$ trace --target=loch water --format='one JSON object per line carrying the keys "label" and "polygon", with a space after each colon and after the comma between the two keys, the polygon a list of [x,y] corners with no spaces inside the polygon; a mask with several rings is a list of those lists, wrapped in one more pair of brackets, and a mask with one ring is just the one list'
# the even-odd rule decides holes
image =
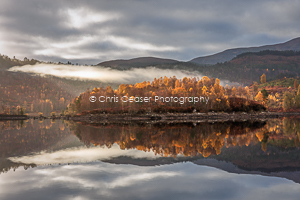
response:
{"label": "loch water", "polygon": [[299,199],[300,193],[300,119],[294,118],[279,119],[251,121],[175,123],[148,123],[90,124],[59,120],[0,121],[0,199],[9,200],[22,199],[20,200],[87,199],[176,199],[226,199],[230,200],[251,199],[273,199]]}

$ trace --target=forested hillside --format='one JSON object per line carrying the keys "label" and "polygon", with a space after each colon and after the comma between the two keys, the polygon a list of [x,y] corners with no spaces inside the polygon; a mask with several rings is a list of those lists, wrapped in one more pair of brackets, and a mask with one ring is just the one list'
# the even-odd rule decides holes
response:
{"label": "forested hillside", "polygon": [[19,114],[27,112],[44,112],[46,115],[53,111],[58,111],[64,109],[66,106],[75,95],[73,95],[69,92],[60,87],[46,78],[37,76],[32,76],[28,74],[24,73],[2,71],[0,74],[0,113],[13,114]]}
{"label": "forested hillside", "polygon": [[205,67],[199,67],[199,71],[207,75],[218,78],[222,80],[229,80],[233,82],[237,82],[246,85],[253,83],[253,81],[259,81],[262,74],[266,74],[268,81],[282,78],[287,77],[296,77],[300,75],[300,53],[291,51],[263,51],[256,53],[246,53],[239,55],[235,58],[228,62],[220,63],[213,65]]}
{"label": "forested hillside", "polygon": [[1,55],[0,53],[0,71],[6,70],[10,68],[11,67],[16,66],[29,65],[33,65],[39,62],[38,60],[32,59],[29,60],[29,59],[25,57],[23,60],[20,60],[14,57],[15,58],[11,58],[5,55]]}
{"label": "forested hillside", "polygon": [[71,101],[74,98],[89,88],[92,88],[96,86],[107,86],[107,84],[103,84],[97,81],[88,81],[74,80],[49,76],[37,76],[37,75],[19,72],[12,72],[6,70],[12,66],[33,65],[40,62],[33,59],[30,60],[26,58],[22,61],[15,58],[10,58],[4,55],[0,55],[0,114],[13,114],[36,113],[41,112],[45,115],[50,115],[50,113],[54,111],[58,113],[61,113]]}
{"label": "forested hillside", "polygon": [[[238,55],[230,61],[222,63],[218,63],[214,65],[203,65],[195,63],[189,62],[179,62],[158,64],[154,66],[157,68],[164,69],[177,69],[200,72],[204,76],[219,78],[222,81],[226,82],[226,81],[245,85],[249,85],[253,83],[253,81],[259,81],[262,74],[265,73],[267,76],[268,81],[282,78],[287,77],[297,77],[300,73],[300,52],[290,51],[275,51],[265,50],[267,51],[255,52],[248,52]],[[126,64],[126,68],[124,68],[125,64],[120,63],[113,68],[120,70],[136,68],[145,68],[151,65],[146,65],[138,63],[130,64]]]}
{"label": "forested hillside", "polygon": [[230,61],[232,59],[238,55],[247,52],[258,52],[267,50],[278,51],[291,51],[289,50],[296,51],[300,51],[300,37],[298,37],[286,42],[278,44],[271,45],[267,45],[256,47],[238,48],[228,49],[222,52],[207,56],[199,57],[195,58],[190,61],[191,62],[199,64],[214,64],[226,62]]}

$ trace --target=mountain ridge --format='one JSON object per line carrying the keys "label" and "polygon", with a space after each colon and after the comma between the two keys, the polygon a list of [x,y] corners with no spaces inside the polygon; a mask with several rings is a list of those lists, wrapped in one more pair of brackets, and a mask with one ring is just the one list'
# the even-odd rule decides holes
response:
{"label": "mountain ridge", "polygon": [[[208,65],[206,64],[213,65],[219,63],[223,63],[231,60],[240,54],[248,52],[258,52],[267,50],[276,51],[285,51],[289,50],[296,51],[300,51],[300,37],[298,37],[288,41],[276,44],[258,46],[254,47],[241,47],[237,48],[227,49],[218,53],[206,56],[202,56],[194,58],[186,63],[193,63],[203,65]],[[173,59],[163,58],[148,56],[146,57],[140,57],[128,59],[120,59],[104,61],[97,64],[97,66],[100,66],[116,68],[121,68],[125,69],[133,67],[143,67],[160,65],[165,64],[172,64],[180,62],[185,62]]]}
{"label": "mountain ridge", "polygon": [[267,50],[271,50],[284,51],[289,50],[300,51],[300,37],[297,37],[286,42],[270,45],[266,45],[255,47],[248,47],[236,48],[228,49],[218,53],[212,55],[206,56],[201,56],[193,59],[189,61],[194,63],[201,64],[215,64],[224,62],[229,61],[235,57],[237,55],[247,52],[257,52]]}
{"label": "mountain ridge", "polygon": [[97,64],[97,66],[113,67],[111,68],[122,67],[127,68],[136,66],[141,67],[151,66],[152,65],[167,64],[179,62],[179,61],[171,59],[164,58],[150,57],[136,57],[138,58],[126,59],[121,59],[106,61]]}

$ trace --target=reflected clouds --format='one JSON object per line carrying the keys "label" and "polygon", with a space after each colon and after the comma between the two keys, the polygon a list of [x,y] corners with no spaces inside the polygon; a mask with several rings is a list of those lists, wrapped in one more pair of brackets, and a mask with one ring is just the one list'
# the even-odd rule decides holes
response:
{"label": "reflected clouds", "polygon": [[[41,166],[27,171],[23,170],[11,171],[0,176],[3,181],[0,184],[1,188],[0,197],[6,199],[36,199],[41,196],[44,199],[133,199],[204,199],[230,199],[234,200],[241,199],[297,199],[299,193],[300,185],[285,179],[260,176],[232,174],[211,167],[201,166],[197,166],[191,163],[180,163],[169,165],[150,167],[142,167],[130,165],[118,165],[99,162],[94,162],[90,163],[66,165],[46,166]],[[18,191],[14,192],[17,187]]]}
{"label": "reflected clouds", "polygon": [[[17,156],[8,158],[9,162],[28,164],[36,164],[35,168],[24,169],[20,168],[0,174],[0,199],[10,200],[19,199],[25,200],[40,199],[51,200],[56,199],[60,200],[71,199],[168,199],[176,200],[183,199],[220,199],[237,200],[270,199],[275,200],[288,199],[298,199],[300,192],[300,184],[287,179],[273,176],[290,177],[297,176],[298,172],[286,172],[266,173],[257,176],[258,171],[244,171],[233,165],[224,161],[209,162],[213,159],[188,159],[192,162],[181,162],[178,158],[178,163],[166,162],[168,158],[155,162],[161,159],[160,155],[155,156],[154,151],[143,151],[135,149],[127,149],[123,150],[116,144],[109,147],[89,147],[83,146],[68,148],[58,145],[53,146],[61,147],[56,150],[40,151],[35,151]],[[139,166],[135,164],[128,164],[130,159],[134,161],[143,160],[149,161],[151,165]],[[237,151],[247,152],[255,150],[249,146],[248,151],[243,150],[237,145]],[[25,132],[34,141],[37,137],[30,132]],[[95,132],[94,133],[105,141],[105,135]],[[241,161],[241,156],[233,159]],[[126,164],[116,164],[116,160]],[[75,140],[68,140],[72,145]],[[202,163],[208,165],[216,167],[203,166]],[[285,163],[287,156],[283,154]],[[110,136],[116,131],[110,131]],[[40,130],[46,127],[41,125]],[[288,157],[293,157],[291,152]],[[87,129],[81,129],[86,133]],[[243,158],[248,154],[242,154]],[[125,138],[126,133],[121,136]],[[254,173],[252,174],[241,174],[243,173]],[[163,134],[170,134],[168,131]],[[237,154],[234,152],[228,155]],[[14,133],[9,136],[14,137]],[[232,171],[230,173],[223,170]],[[114,143],[107,140],[110,144]]]}
{"label": "reflected clouds", "polygon": [[13,157],[7,158],[13,162],[18,162],[26,164],[33,164],[40,165],[65,163],[82,162],[87,162],[97,160],[108,160],[120,156],[127,156],[133,158],[139,158],[154,159],[160,157],[159,155],[155,156],[153,152],[143,152],[135,149],[121,150],[117,144],[113,144],[111,148],[103,147],[97,147],[85,148],[87,147],[72,148],[61,150],[54,152],[47,152],[45,151],[31,155],[19,157]]}

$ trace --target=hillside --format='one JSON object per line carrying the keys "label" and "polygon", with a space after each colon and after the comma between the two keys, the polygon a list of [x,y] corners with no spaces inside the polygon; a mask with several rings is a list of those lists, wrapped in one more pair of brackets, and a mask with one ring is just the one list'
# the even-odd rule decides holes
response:
{"label": "hillside", "polygon": [[26,73],[12,72],[2,71],[0,74],[0,113],[13,114],[18,114],[21,108],[26,110],[26,112],[43,112],[44,114],[48,114],[54,110],[60,111],[66,107],[66,106],[74,96],[70,92],[65,90],[54,83],[50,80],[46,78],[37,76],[32,76]]}
{"label": "hillside", "polygon": [[246,85],[250,85],[255,81],[259,81],[260,77],[264,72],[267,76],[267,80],[273,80],[288,77],[297,77],[300,73],[300,52],[288,51],[264,50],[266,51],[254,52],[246,52],[238,55],[230,61],[207,66],[191,62],[172,62],[172,61],[159,64],[158,61],[155,65],[154,61],[150,64],[151,59],[146,62],[147,58],[140,58],[129,60],[108,61],[97,65],[111,66],[115,69],[121,70],[135,68],[145,68],[148,66],[154,66],[161,69],[173,69],[193,71],[197,71],[206,76],[219,78],[223,81],[229,81],[234,83],[238,83]]}
{"label": "hillside", "polygon": [[[53,111],[60,113],[62,109],[65,109],[72,99],[89,88],[90,89],[97,87],[104,87],[108,85],[108,83],[102,83],[98,81],[86,80],[86,81],[62,78],[51,76],[38,76],[28,73],[6,71],[12,66],[33,65],[41,62],[33,59],[30,60],[25,57],[23,61],[15,58],[11,58],[5,55],[0,55],[0,113],[11,114],[19,114],[21,107],[27,113],[32,113],[43,112],[43,114],[48,115]],[[113,84],[109,84],[111,85],[117,87]]]}
{"label": "hillside", "polygon": [[[268,111],[273,112],[294,112],[299,113],[300,111],[300,100],[298,84],[300,80],[299,78],[281,78],[283,79],[272,80],[265,83],[258,84],[258,83],[253,84],[249,87],[252,96],[255,96],[255,99],[259,99],[263,98],[264,103],[268,107]],[[261,92],[263,96],[260,97],[259,92]]]}
{"label": "hillside", "polygon": [[257,52],[267,50],[271,50],[284,51],[289,50],[300,51],[300,37],[293,39],[284,43],[277,44],[271,45],[267,45],[256,47],[239,48],[229,49],[219,53],[208,56],[199,57],[195,58],[190,61],[199,64],[214,64],[221,63],[227,61],[229,61],[239,54],[247,52]]}
{"label": "hillside", "polygon": [[[279,87],[286,87],[286,89],[290,87],[294,88],[294,82],[296,79],[299,83],[300,81],[300,79],[292,78],[281,78],[283,79],[278,79],[266,82],[267,83],[260,84],[259,83],[258,88],[263,88],[274,87],[278,86]],[[294,89],[296,89],[295,87]]]}
{"label": "hillside", "polygon": [[[202,73],[209,76],[216,77],[222,80],[228,80],[248,85],[255,81],[260,82],[260,76],[265,73],[268,81],[272,80],[279,79],[286,77],[296,77],[300,75],[300,56],[299,52],[279,51],[263,51],[256,53],[246,53],[239,55],[235,58],[228,62],[221,63],[217,64],[207,67],[203,67],[199,66],[198,70]],[[290,53],[292,55],[285,55]]]}
{"label": "hillside", "polygon": [[59,114],[63,108],[64,110],[71,101],[74,98],[82,92],[95,87],[107,86],[107,83],[101,83],[97,81],[87,81],[73,80],[48,76],[50,77],[33,76],[30,74],[18,72],[0,71],[0,113],[13,113],[17,112],[18,107],[26,108],[26,113],[32,113],[42,112],[46,115],[48,115],[53,111],[57,111]]}
{"label": "hillside", "polygon": [[167,64],[179,62],[177,60],[167,59],[158,58],[152,57],[142,57],[138,58],[135,58],[127,60],[114,60],[102,62],[96,65],[101,66],[116,68],[116,67],[126,69],[126,68],[135,67],[141,67],[154,66],[163,64]]}
{"label": "hillside", "polygon": [[268,51],[270,50],[253,53],[249,53],[249,52],[237,55],[238,56],[228,62],[207,66],[194,63],[190,62],[180,62],[168,64],[164,64],[155,66],[155,67],[165,69],[179,69],[191,71],[197,71],[204,75],[211,77],[216,77],[226,82],[227,81],[248,85],[252,84],[254,80],[255,81],[260,82],[260,76],[265,73],[268,81],[273,80],[280,79],[286,77],[296,77],[300,75],[300,52],[288,51]]}
{"label": "hillside", "polygon": [[33,65],[39,62],[38,60],[33,59],[29,60],[29,59],[25,57],[24,60],[20,60],[15,58],[11,58],[5,55],[1,55],[0,53],[0,71],[6,70],[10,68],[11,67],[16,66],[29,65]]}

